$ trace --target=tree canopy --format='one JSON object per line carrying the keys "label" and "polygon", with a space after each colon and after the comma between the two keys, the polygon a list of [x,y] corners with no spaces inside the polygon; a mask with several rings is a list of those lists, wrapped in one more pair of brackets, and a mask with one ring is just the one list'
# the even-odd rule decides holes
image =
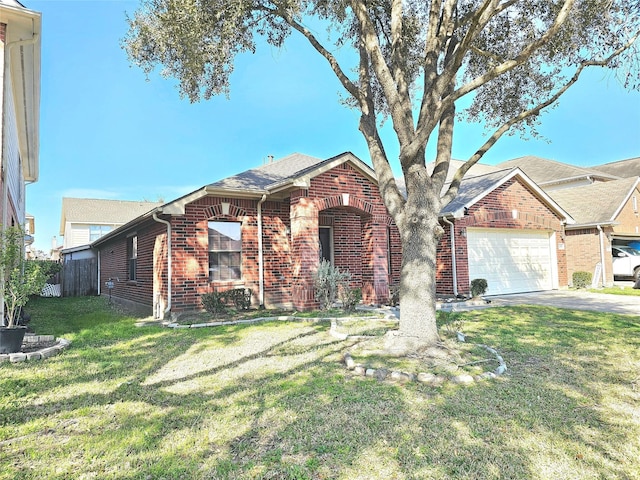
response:
{"label": "tree canopy", "polygon": [[[230,93],[230,77],[237,54],[256,51],[260,37],[279,48],[293,32],[303,35],[325,60],[346,91],[349,103],[362,112],[361,128],[371,149],[377,152],[372,159],[379,176],[387,169],[377,158],[388,162],[375,125],[382,115],[391,119],[401,147],[400,160],[404,174],[413,165],[424,164],[424,147],[429,140],[438,142],[438,162],[449,162],[456,102],[467,95],[474,97],[469,107],[456,113],[467,120],[482,120],[495,131],[461,171],[460,178],[504,133],[520,129],[534,134],[539,111],[555,102],[587,67],[599,66],[615,70],[627,88],[639,88],[638,33],[640,29],[640,4],[639,0],[435,0],[431,1],[399,0],[143,0],[140,8],[129,20],[130,30],[123,42],[131,60],[148,74],[161,64],[161,74],[178,79],[180,93],[193,101]],[[335,52],[348,46],[356,53],[351,64],[342,64]],[[311,21],[327,29],[323,34],[307,26]]]}

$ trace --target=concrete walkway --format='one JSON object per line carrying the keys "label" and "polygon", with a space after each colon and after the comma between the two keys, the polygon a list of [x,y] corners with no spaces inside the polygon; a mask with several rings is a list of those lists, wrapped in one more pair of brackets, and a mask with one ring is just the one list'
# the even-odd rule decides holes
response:
{"label": "concrete walkway", "polygon": [[554,291],[535,292],[523,294],[489,296],[485,297],[492,302],[487,306],[520,305],[529,304],[550,306],[569,309],[607,312],[640,316],[640,296],[619,295],[603,294],[577,290],[552,290]]}

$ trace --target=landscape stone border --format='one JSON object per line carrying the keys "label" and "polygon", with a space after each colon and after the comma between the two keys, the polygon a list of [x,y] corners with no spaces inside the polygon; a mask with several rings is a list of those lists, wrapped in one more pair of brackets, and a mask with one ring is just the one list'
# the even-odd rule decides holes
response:
{"label": "landscape stone border", "polygon": [[0,354],[0,363],[6,362],[17,363],[34,360],[40,360],[55,356],[68,348],[71,342],[63,338],[57,338],[53,335],[40,335],[26,334],[23,341],[23,346],[31,344],[54,342],[54,344],[34,351],[25,353],[21,352],[6,354]]}
{"label": "landscape stone border", "polygon": [[[343,361],[348,370],[352,371],[355,375],[360,376],[373,377],[379,380],[384,380],[386,379],[403,383],[416,381],[433,386],[441,386],[447,381],[456,384],[468,385],[480,381],[496,378],[507,371],[507,366],[502,356],[493,348],[483,344],[475,344],[484,349],[496,357],[499,365],[493,372],[484,372],[481,374],[473,376],[468,374],[463,374],[451,376],[437,375],[436,374],[423,372],[416,375],[410,373],[399,371],[390,371],[386,369],[375,369],[369,366],[355,363],[350,352],[346,352],[343,357]],[[342,340],[351,339],[371,339],[376,337],[371,336],[351,335],[344,334],[337,331],[337,321],[332,319],[331,327],[329,332],[331,336]],[[457,336],[458,340],[464,342],[464,335],[459,332]]]}
{"label": "landscape stone border", "polygon": [[[507,366],[502,356],[494,349],[486,345],[480,344],[476,344],[495,356],[499,366],[492,372],[484,372],[481,374],[473,376],[468,374],[463,374],[451,376],[439,375],[431,373],[422,372],[416,375],[410,373],[399,371],[390,371],[386,369],[377,369],[361,364],[356,364],[352,357],[350,352],[346,352],[343,357],[343,361],[347,369],[351,371],[357,376],[373,377],[379,380],[388,380],[406,383],[415,381],[432,386],[441,386],[448,381],[454,384],[465,385],[469,385],[473,383],[496,378],[504,374],[507,370]],[[345,338],[353,338],[349,336]]]}

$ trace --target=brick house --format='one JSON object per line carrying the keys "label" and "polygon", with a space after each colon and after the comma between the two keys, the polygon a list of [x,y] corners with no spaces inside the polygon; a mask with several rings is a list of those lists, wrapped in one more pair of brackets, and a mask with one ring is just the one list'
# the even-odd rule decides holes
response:
{"label": "brick house", "polygon": [[567,258],[570,278],[574,271],[597,272],[596,265],[601,264],[599,285],[611,285],[614,279],[611,249],[613,245],[624,245],[632,241],[640,241],[640,214],[639,210],[640,192],[640,177],[631,177],[553,192],[553,196],[561,205],[565,205],[577,223],[566,228]]}
{"label": "brick house", "polygon": [[567,287],[567,269],[564,226],[573,223],[573,219],[547,194],[518,168],[500,170],[486,166],[481,166],[483,173],[477,176],[478,169],[472,168],[461,184],[458,196],[440,212],[442,224],[446,232],[438,248],[437,275],[437,293],[468,294],[471,280],[484,277],[488,283],[487,295],[491,295],[555,289]]}
{"label": "brick house", "polygon": [[298,153],[209,185],[155,209],[108,233],[91,244],[98,251],[101,285],[111,278],[114,282],[111,294],[120,299],[151,307],[156,318],[171,313],[201,309],[200,294],[242,286],[253,289],[255,304],[303,309],[314,307],[313,273],[322,257],[328,259],[341,269],[348,269],[352,276],[353,286],[362,288],[364,302],[379,303],[388,300],[390,284],[397,282],[401,255],[392,237],[398,238],[393,224],[379,195],[375,175],[372,169],[352,154],[346,153],[324,161]]}
{"label": "brick house", "polygon": [[573,272],[586,271],[595,275],[594,281],[603,286],[610,286],[614,280],[612,264],[612,246],[640,242],[640,214],[638,206],[640,199],[640,157],[632,158],[587,168],[578,167],[547,159],[529,156],[503,162],[497,166],[510,168],[519,167],[565,210],[572,216],[576,223],[566,225],[565,237],[567,262],[567,275],[571,284]]}
{"label": "brick house", "polygon": [[[98,252],[101,285],[113,280],[110,294],[119,299],[152,308],[155,317],[202,309],[200,295],[215,290],[224,290],[241,286],[251,288],[255,305],[308,309],[314,307],[313,275],[322,257],[351,272],[353,287],[362,288],[364,302],[377,304],[388,301],[390,287],[399,283],[401,252],[399,234],[380,197],[374,171],[350,152],[326,160],[295,154],[211,184],[148,212],[96,240],[92,245]],[[496,171],[487,167],[492,173],[465,178],[458,197],[441,213],[446,233],[439,247],[437,289],[439,294],[468,293],[470,280],[478,276],[489,277],[489,294],[566,287],[566,259],[562,250],[563,224],[571,219],[551,199],[518,169]],[[533,252],[537,255],[533,266],[524,267],[522,259],[531,259]],[[495,263],[496,247],[502,260]],[[471,265],[472,260],[487,266]]]}

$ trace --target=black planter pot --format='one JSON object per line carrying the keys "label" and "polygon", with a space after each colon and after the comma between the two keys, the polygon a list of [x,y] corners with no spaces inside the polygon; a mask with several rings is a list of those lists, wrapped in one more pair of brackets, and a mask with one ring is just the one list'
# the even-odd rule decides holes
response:
{"label": "black planter pot", "polygon": [[21,350],[22,344],[27,328],[24,326],[18,326],[14,327],[0,327],[0,354],[18,353]]}

